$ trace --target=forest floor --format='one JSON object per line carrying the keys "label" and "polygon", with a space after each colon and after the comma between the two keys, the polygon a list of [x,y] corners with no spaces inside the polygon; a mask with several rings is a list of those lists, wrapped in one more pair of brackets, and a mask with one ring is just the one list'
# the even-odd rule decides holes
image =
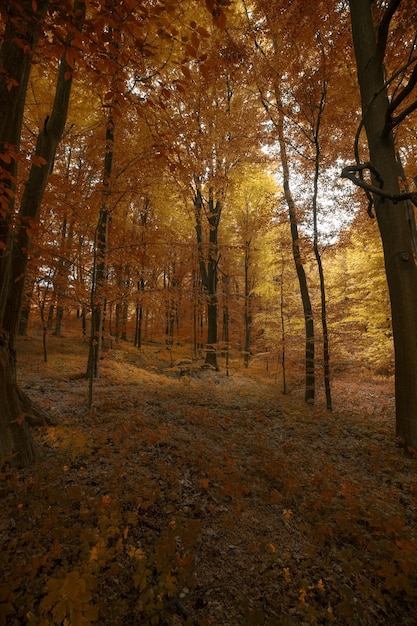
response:
{"label": "forest floor", "polygon": [[50,337],[49,362],[43,363],[40,339],[22,340],[19,347],[19,378],[24,389],[51,415],[53,425],[33,431],[43,456],[34,467],[18,471],[4,463],[0,470],[0,626],[31,626],[95,624],[106,626],[153,624],[210,626],[331,624],[342,625],[416,625],[417,608],[417,458],[395,438],[393,380],[341,374],[333,383],[334,411],[327,413],[322,396],[313,407],[304,404],[301,387],[283,396],[273,375],[254,366],[245,371],[232,362],[229,373],[201,369],[198,364],[171,366],[165,349],[151,344],[140,352],[124,343],[103,352],[100,379],[95,383],[93,409],[87,410],[88,383],[83,377],[88,347],[78,339]]}

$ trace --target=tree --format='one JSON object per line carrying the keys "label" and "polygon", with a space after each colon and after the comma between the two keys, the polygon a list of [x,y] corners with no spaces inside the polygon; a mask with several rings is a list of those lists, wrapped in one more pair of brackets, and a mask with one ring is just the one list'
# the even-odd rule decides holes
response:
{"label": "tree", "polygon": [[[228,257],[240,255],[233,264],[229,261],[234,279],[242,283],[243,316],[244,326],[243,335],[244,365],[248,368],[255,338],[256,326],[255,322],[258,312],[255,307],[255,301],[259,299],[259,290],[264,288],[264,283],[269,283],[272,279],[267,262],[271,247],[271,234],[278,201],[278,187],[272,174],[265,168],[265,164],[243,164],[235,169],[232,176],[229,197],[227,204],[228,211],[223,224],[223,231],[227,233],[228,242],[226,250],[230,247]],[[265,324],[260,332],[265,332]]]}
{"label": "tree", "polygon": [[187,80],[178,79],[175,90],[164,87],[161,91],[167,95],[162,111],[158,110],[153,125],[156,140],[171,172],[189,206],[191,199],[194,217],[200,275],[206,301],[207,321],[206,363],[218,369],[217,351],[219,336],[219,298],[218,287],[221,258],[220,252],[219,229],[226,201],[231,173],[238,163],[257,159],[256,153],[259,148],[259,108],[253,95],[240,86],[246,77],[245,57],[239,46],[240,42],[232,39],[223,32],[209,34],[207,30],[191,22],[191,38],[195,43],[195,53],[199,62],[181,64],[181,69]]}
{"label": "tree", "polygon": [[[289,95],[290,90],[287,83],[290,72],[288,70],[288,60],[278,45],[277,37],[281,36],[285,40],[285,30],[291,33],[295,32],[294,27],[299,30],[299,23],[294,22],[294,7],[288,12],[290,16],[284,28],[274,13],[276,8],[259,1],[260,15],[254,18],[243,0],[244,9],[247,17],[249,30],[254,43],[255,61],[257,69],[256,84],[265,110],[279,148],[279,162],[281,167],[284,196],[288,211],[292,243],[293,258],[297,274],[304,315],[305,335],[305,402],[314,403],[315,395],[315,334],[312,302],[300,244],[301,238],[299,213],[291,185],[291,163],[288,155],[291,142],[289,128],[294,117],[294,124],[304,135],[303,120],[296,119],[298,114],[303,115],[303,108],[297,101],[295,108]],[[303,76],[302,64],[303,56],[291,59],[296,68],[294,72],[298,77]],[[258,35],[257,18],[267,22],[267,26]],[[299,11],[301,7],[295,7],[295,14]]]}
{"label": "tree", "polygon": [[[416,8],[409,5],[405,8],[401,0],[391,0],[387,4],[370,0],[349,0],[353,40],[362,106],[362,124],[366,132],[369,160],[362,162],[356,149],[357,162],[354,167],[344,168],[343,174],[365,189],[375,211],[383,245],[385,266],[391,304],[395,357],[396,427],[397,435],[403,438],[406,445],[417,449],[417,270],[412,247],[412,241],[405,203],[411,197],[416,205],[415,194],[400,193],[394,131],[404,119],[417,109],[417,101],[410,96],[417,83],[417,68],[415,55],[408,49],[404,38],[404,52],[400,66],[398,57],[395,65],[401,68],[387,80],[387,70],[394,43],[391,38],[393,21],[405,28],[407,24],[415,24],[417,17]],[[363,172],[370,172],[371,182],[365,182]]]}
{"label": "tree", "polygon": [[[18,390],[16,382],[16,367],[15,344],[23,295],[32,228],[38,221],[43,194],[52,168],[57,147],[62,137],[67,116],[72,83],[72,67],[69,62],[71,45],[84,20],[85,10],[84,2],[76,0],[69,23],[69,33],[59,67],[54,101],[51,112],[39,132],[30,170],[21,199],[18,218],[15,226],[13,222],[14,198],[14,185],[17,171],[16,166],[5,170],[3,174],[6,184],[4,191],[10,200],[3,223],[2,275],[0,293],[0,306],[1,352],[0,361],[3,383],[2,395],[5,401],[0,417],[0,457],[15,451],[19,465],[29,465],[36,457],[36,449],[27,424],[28,418],[36,412],[26,397]],[[6,113],[10,127],[2,125],[0,138],[3,160],[6,166],[17,160],[22,128],[23,112],[33,50],[39,35],[41,24],[40,20],[45,16],[48,6],[47,2],[39,4],[24,2],[21,12],[14,5],[7,14],[6,33],[0,56],[3,68],[2,91],[13,95],[6,96],[9,105],[15,96],[15,113]]]}

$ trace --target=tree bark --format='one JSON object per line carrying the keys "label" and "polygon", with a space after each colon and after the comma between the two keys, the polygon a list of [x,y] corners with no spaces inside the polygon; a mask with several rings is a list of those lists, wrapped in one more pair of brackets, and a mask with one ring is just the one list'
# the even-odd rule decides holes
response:
{"label": "tree bark", "polygon": [[[383,247],[386,273],[391,303],[395,358],[396,430],[398,436],[402,437],[406,445],[417,449],[417,270],[413,255],[412,244],[404,202],[395,204],[392,200],[374,193],[373,199]],[[385,78],[385,69],[380,47],[378,43],[372,13],[372,0],[350,0],[351,24],[362,105],[362,115],[367,138],[370,161],[373,167],[372,184],[376,187],[383,185],[384,191],[394,194],[400,194],[394,139],[391,128],[387,125],[390,104]]]}

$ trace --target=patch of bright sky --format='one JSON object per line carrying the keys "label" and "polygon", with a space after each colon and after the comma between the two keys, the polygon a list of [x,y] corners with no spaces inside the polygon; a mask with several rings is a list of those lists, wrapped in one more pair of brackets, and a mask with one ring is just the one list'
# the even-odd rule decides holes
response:
{"label": "patch of bright sky", "polygon": [[[339,158],[334,165],[322,171],[319,179],[317,205],[318,242],[322,246],[331,245],[337,243],[341,232],[349,228],[358,212],[363,207],[358,200],[355,187],[351,182],[341,178],[341,170],[348,163]],[[313,238],[313,211],[312,207],[313,195],[313,176],[311,172],[302,172],[293,168],[290,173],[290,189],[300,217],[299,229],[306,237]],[[278,162],[274,173],[278,185],[282,186],[282,176],[279,163]],[[284,197],[280,206],[280,213],[286,214],[287,209]],[[271,156],[271,150],[269,146],[267,151]]]}

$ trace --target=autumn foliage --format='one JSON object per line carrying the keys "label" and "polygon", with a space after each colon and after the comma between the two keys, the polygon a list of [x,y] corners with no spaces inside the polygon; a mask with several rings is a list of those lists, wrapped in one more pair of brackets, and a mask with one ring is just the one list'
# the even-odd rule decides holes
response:
{"label": "autumn foliage", "polygon": [[415,457],[417,446],[417,344],[416,117],[417,105],[416,6],[407,0],[289,1],[208,0],[204,1],[12,0],[0,4],[0,497],[1,501],[0,626],[165,625],[415,624],[417,574]]}

